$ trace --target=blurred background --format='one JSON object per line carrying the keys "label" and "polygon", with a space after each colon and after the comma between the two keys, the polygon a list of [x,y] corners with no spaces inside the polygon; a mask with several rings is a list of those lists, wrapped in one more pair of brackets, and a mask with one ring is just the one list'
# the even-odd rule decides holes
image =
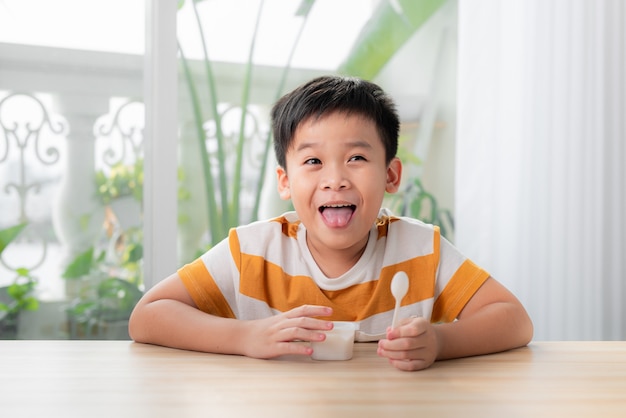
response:
{"label": "blurred background", "polygon": [[537,340],[625,339],[626,335],[626,225],[625,120],[626,110],[626,8],[621,0],[508,0],[248,0],[158,1],[0,0],[0,339],[126,339],[129,312],[145,290],[225,237],[230,227],[279,214],[290,208],[277,197],[268,115],[273,101],[297,85],[323,73],[351,75],[375,81],[396,99],[402,122],[400,152],[406,169],[400,194],[386,196],[386,207],[440,226],[445,237],[520,297],[535,322]]}

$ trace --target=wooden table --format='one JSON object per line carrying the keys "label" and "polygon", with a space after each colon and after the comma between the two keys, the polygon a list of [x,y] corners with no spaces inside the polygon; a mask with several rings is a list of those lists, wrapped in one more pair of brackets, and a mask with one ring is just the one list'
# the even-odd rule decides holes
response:
{"label": "wooden table", "polygon": [[0,341],[0,417],[92,417],[96,416],[121,417],[163,416],[172,417],[231,417],[235,416],[346,417],[533,417],[626,417],[626,342],[534,342],[528,347],[494,355],[438,362],[428,369],[420,372],[404,372],[394,369],[383,359],[376,357],[374,343],[356,344],[354,359],[347,361],[320,362],[305,358],[288,358],[261,360],[242,357],[197,353],[123,341]]}

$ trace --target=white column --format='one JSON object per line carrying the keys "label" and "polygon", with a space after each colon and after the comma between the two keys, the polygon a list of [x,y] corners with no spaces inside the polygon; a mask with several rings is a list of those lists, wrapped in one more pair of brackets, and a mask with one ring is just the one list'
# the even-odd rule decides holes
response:
{"label": "white column", "polygon": [[535,339],[626,339],[626,283],[626,219],[626,156],[624,116],[626,112],[626,39],[623,29],[626,23],[626,5],[620,0],[477,0],[459,3],[459,98],[456,191],[456,245],[516,293],[529,310],[535,324]]}
{"label": "white column", "polygon": [[147,289],[176,270],[177,266],[176,241],[177,229],[177,145],[178,141],[177,120],[177,63],[176,23],[177,0],[146,0],[146,41],[144,99],[146,108],[146,117],[144,147],[145,162],[144,169],[144,282]]}
{"label": "white column", "polygon": [[83,95],[73,96],[69,94],[55,96],[56,111],[64,116],[68,123],[70,131],[67,137],[66,149],[67,153],[63,158],[64,166],[62,179],[52,209],[52,218],[55,231],[62,248],[62,256],[61,265],[65,266],[79,254],[95,244],[101,232],[104,219],[104,207],[97,197],[95,177],[95,158],[94,151],[95,143],[93,128],[97,117],[108,112],[108,97],[101,96],[88,98]]}

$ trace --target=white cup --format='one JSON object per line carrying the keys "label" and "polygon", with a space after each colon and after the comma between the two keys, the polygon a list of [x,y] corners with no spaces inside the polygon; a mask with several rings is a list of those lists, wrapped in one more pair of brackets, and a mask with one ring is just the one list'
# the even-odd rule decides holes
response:
{"label": "white cup", "polygon": [[333,321],[333,330],[323,331],[326,335],[325,341],[311,342],[311,346],[313,349],[313,353],[311,357],[315,360],[347,360],[351,359],[353,354],[354,340],[356,328],[356,324],[352,322],[340,321]]}

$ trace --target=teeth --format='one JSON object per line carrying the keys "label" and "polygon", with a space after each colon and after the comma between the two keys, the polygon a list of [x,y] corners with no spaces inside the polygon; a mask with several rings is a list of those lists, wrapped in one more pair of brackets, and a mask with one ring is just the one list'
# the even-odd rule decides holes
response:
{"label": "teeth", "polygon": [[324,205],[324,207],[338,208],[343,207],[350,207],[353,205],[347,204],[335,204],[331,205]]}

